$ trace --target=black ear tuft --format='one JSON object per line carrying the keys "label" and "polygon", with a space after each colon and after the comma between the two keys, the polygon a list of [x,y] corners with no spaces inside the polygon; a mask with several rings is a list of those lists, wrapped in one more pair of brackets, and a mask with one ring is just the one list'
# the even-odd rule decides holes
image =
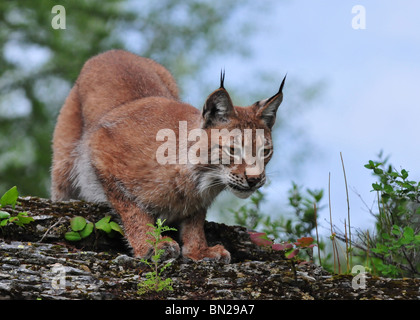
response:
{"label": "black ear tuft", "polygon": [[220,88],[223,88],[224,90],[224,84],[225,74],[225,70],[223,70],[225,69],[221,70],[220,83]]}
{"label": "black ear tuft", "polygon": [[284,86],[287,75],[287,72],[283,79],[279,89],[279,93],[283,93],[282,92]]}
{"label": "black ear tuft", "polygon": [[275,95],[268,99],[261,101],[257,102],[256,104],[258,108],[257,114],[265,123],[271,130],[275,122],[277,110],[281,103],[283,99],[283,92],[282,92],[285,82],[287,74],[286,74],[281,83],[279,90]]}
{"label": "black ear tuft", "polygon": [[279,88],[279,91],[273,96],[266,101],[269,102],[274,99],[280,96],[282,96],[283,92],[282,92],[285,82],[287,76],[287,72],[283,79]]}

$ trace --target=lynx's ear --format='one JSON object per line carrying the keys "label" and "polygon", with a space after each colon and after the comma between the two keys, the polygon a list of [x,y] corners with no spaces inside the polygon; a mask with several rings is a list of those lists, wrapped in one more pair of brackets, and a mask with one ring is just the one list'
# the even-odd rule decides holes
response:
{"label": "lynx's ear", "polygon": [[258,109],[257,113],[257,117],[260,117],[271,130],[275,122],[276,113],[283,99],[283,92],[282,92],[286,78],[287,73],[280,86],[279,91],[275,95],[268,99],[257,102],[256,105]]}
{"label": "lynx's ear", "polygon": [[231,99],[228,93],[224,87],[224,75],[225,77],[224,70],[221,74],[221,81],[220,88],[213,92],[207,99],[204,105],[202,112],[203,122],[201,127],[206,128],[217,122],[227,122],[229,119],[235,112]]}

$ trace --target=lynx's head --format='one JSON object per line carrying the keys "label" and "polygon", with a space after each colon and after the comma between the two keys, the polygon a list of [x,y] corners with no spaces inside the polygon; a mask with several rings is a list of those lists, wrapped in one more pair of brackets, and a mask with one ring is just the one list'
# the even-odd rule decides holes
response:
{"label": "lynx's head", "polygon": [[245,198],[249,196],[266,182],[265,167],[272,157],[273,147],[271,131],[275,121],[277,110],[283,99],[282,91],[286,77],[282,81],[278,92],[270,98],[259,101],[248,107],[234,106],[230,97],[224,86],[224,73],[222,73],[220,88],[213,92],[207,99],[202,111],[201,130],[205,132],[208,148],[200,157],[207,159],[207,165],[201,165],[202,171],[200,185],[201,190],[215,186],[221,186],[231,191],[240,198]]}

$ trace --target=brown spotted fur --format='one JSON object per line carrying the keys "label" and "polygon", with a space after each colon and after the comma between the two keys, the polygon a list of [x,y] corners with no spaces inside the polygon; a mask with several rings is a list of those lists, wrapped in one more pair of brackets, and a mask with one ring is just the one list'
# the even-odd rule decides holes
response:
{"label": "brown spotted fur", "polygon": [[[167,223],[178,223],[181,227],[182,254],[194,260],[207,258],[229,262],[230,254],[220,245],[208,248],[203,229],[207,208],[221,191],[227,188],[246,197],[265,182],[265,172],[253,177],[245,176],[246,164],[234,165],[208,165],[204,164],[190,165],[172,164],[160,165],[156,159],[156,149],[163,143],[155,140],[158,129],[169,128],[176,132],[180,121],[187,121],[188,130],[195,128],[228,128],[263,128],[267,141],[271,142],[271,130],[277,109],[282,99],[281,89],[275,96],[248,107],[234,107],[223,85],[208,98],[202,112],[195,108],[179,101],[177,85],[169,72],[156,62],[121,50],[112,50],[92,58],[86,62],[59,115],[53,138],[52,200],[83,199],[96,202],[107,201],[121,216],[126,236],[136,256],[145,257],[151,254],[151,247],[146,241],[146,232],[150,230],[147,224],[154,224],[157,217],[167,219]],[[162,243],[168,256],[177,257],[181,249],[176,241]],[[226,171],[227,178],[214,178],[209,172],[219,175]],[[236,191],[229,187],[236,184],[245,190]],[[214,116],[220,109],[225,111],[223,115]],[[212,182],[207,187],[207,180]]]}

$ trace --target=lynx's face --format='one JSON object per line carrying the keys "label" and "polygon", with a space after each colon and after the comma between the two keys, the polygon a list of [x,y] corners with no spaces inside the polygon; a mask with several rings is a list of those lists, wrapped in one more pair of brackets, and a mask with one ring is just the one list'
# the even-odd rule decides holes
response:
{"label": "lynx's face", "polygon": [[202,111],[202,123],[201,128],[205,130],[210,143],[209,154],[211,161],[208,172],[203,171],[202,188],[218,185],[222,185],[240,198],[246,198],[266,182],[265,167],[273,155],[273,146],[271,134],[271,130],[274,124],[277,110],[283,99],[282,91],[286,76],[282,81],[278,93],[270,98],[260,101],[248,107],[234,107],[229,95],[223,86],[224,80],[224,72],[221,76],[221,86],[208,97]]}
{"label": "lynx's face", "polygon": [[243,129],[235,128],[231,130],[225,129],[212,129],[212,138],[211,146],[209,150],[209,159],[211,170],[203,173],[209,176],[204,179],[210,185],[214,185],[218,182],[234,194],[240,198],[247,198],[256,190],[266,183],[265,167],[270,160],[273,153],[273,149],[270,131],[262,129]]}

